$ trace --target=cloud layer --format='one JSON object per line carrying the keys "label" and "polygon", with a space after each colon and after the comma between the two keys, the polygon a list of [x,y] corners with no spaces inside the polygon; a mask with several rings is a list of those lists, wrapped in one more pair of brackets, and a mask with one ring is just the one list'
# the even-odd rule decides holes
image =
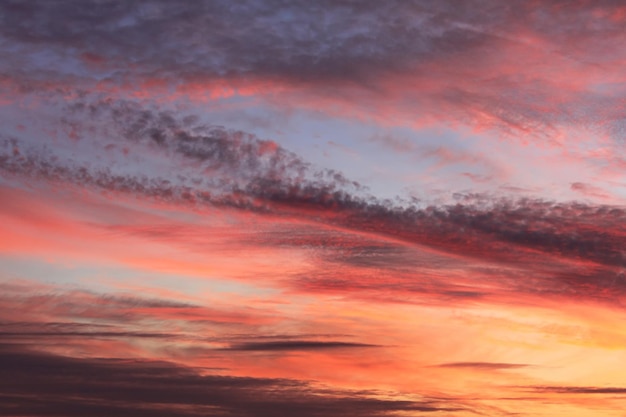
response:
{"label": "cloud layer", "polygon": [[153,0],[142,4],[113,1],[75,4],[71,2],[5,2],[2,6],[2,36],[8,58],[2,66],[4,86],[15,91],[91,89],[144,91],[151,89],[165,96],[176,93],[207,98],[227,94],[299,97],[311,107],[406,123],[412,120],[459,120],[481,127],[496,127],[505,131],[560,140],[564,128],[600,130],[616,139],[621,138],[623,99],[621,67],[624,57],[619,51],[624,15],[622,5],[612,2],[551,2],[547,3],[472,1],[460,6],[455,2],[359,2],[289,2],[245,2],[233,7],[229,2],[170,2]]}
{"label": "cloud layer", "polygon": [[0,414],[20,416],[320,416],[487,415],[492,416],[623,415],[625,379],[617,364],[624,362],[626,303],[626,153],[624,149],[624,6],[614,1],[360,1],[117,1],[0,1],[0,282]]}

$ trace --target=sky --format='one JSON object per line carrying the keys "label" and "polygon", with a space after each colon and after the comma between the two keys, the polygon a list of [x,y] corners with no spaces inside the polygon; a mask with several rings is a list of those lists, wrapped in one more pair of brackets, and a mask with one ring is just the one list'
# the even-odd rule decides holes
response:
{"label": "sky", "polygon": [[626,51],[626,4],[607,0],[469,0],[465,1],[223,0],[2,0],[0,8],[0,415],[11,417],[148,416],[215,417],[623,416],[626,405]]}

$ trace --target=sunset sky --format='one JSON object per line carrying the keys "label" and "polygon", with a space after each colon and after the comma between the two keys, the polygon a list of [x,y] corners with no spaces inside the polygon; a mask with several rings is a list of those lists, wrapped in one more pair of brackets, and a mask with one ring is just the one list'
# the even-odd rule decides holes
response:
{"label": "sunset sky", "polygon": [[8,417],[239,417],[586,416],[625,417],[626,398],[626,2],[605,0],[473,0],[469,1],[223,0],[0,0],[0,415]]}

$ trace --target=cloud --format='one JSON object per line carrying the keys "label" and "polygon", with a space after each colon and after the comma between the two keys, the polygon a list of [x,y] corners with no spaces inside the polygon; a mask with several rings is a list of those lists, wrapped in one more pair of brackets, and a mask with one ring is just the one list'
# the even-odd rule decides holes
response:
{"label": "cloud", "polygon": [[140,338],[160,339],[175,338],[174,334],[145,332],[137,331],[117,331],[115,326],[102,324],[88,324],[72,322],[0,322],[0,335],[6,340],[16,341],[19,340],[31,340],[39,338],[44,339],[48,341],[58,337],[69,338],[113,338],[117,339],[130,338]]}
{"label": "cloud", "polygon": [[363,392],[317,389],[305,381],[212,375],[202,375],[195,369],[178,366],[171,363],[143,360],[71,358],[25,350],[17,346],[2,344],[0,348],[0,361],[4,364],[0,372],[0,395],[3,399],[0,406],[0,412],[7,414],[71,417],[75,415],[106,416],[113,414],[121,416],[197,416],[210,414],[217,416],[284,416],[298,414],[306,417],[344,415],[382,416],[394,412],[430,413],[460,410],[453,402],[438,400],[413,401],[403,400],[383,400]]}
{"label": "cloud", "polygon": [[527,388],[527,390],[535,392],[544,393],[567,394],[577,395],[582,394],[626,394],[626,388],[622,387],[605,387],[583,386],[536,386]]}
{"label": "cloud", "polygon": [[617,48],[625,40],[619,25],[623,23],[623,8],[619,3],[559,2],[499,2],[492,0],[474,0],[461,7],[455,2],[315,2],[243,2],[236,7],[225,1],[172,3],[160,0],[132,3],[118,1],[73,3],[64,0],[51,4],[43,0],[27,2],[9,1],[1,3],[1,34],[4,44],[1,85],[14,92],[97,90],[146,97],[185,95],[209,100],[226,95],[258,95],[275,104],[298,101],[300,107],[350,115],[395,124],[438,121],[469,124],[481,128],[495,127],[518,136],[548,138],[558,142],[563,126],[597,129],[617,139],[623,119],[620,110],[623,97],[620,69],[626,57]]}
{"label": "cloud", "polygon": [[[157,76],[168,78],[177,73],[185,79],[200,77],[261,75],[267,78],[285,78],[304,81],[361,79],[366,76],[380,75],[391,67],[398,69],[433,52],[445,54],[480,44],[487,35],[454,24],[451,19],[461,17],[461,11],[446,4],[430,8],[423,4],[408,5],[398,2],[384,5],[376,2],[338,4],[328,1],[313,5],[306,2],[295,2],[290,4],[245,2],[236,8],[222,1],[207,3],[185,2],[178,5],[163,1],[151,1],[138,5],[114,1],[98,4],[85,3],[74,7],[70,2],[59,2],[54,7],[43,0],[25,5],[14,2],[3,3],[3,36],[17,44],[34,48],[45,45],[53,55],[69,48],[77,48],[77,54],[72,58],[83,60],[95,72],[97,65],[119,69],[132,57],[135,63],[135,71],[145,74],[156,70]],[[348,15],[353,17],[355,24],[348,28],[340,24]]]}
{"label": "cloud", "polygon": [[587,183],[579,182],[575,182],[571,184],[571,189],[575,191],[580,193],[585,196],[598,198],[607,200],[611,198],[609,194],[601,188]]}
{"label": "cloud", "polygon": [[[373,288],[380,284],[357,272],[378,269],[390,277],[389,285],[414,291],[432,291],[445,297],[480,298],[493,291],[521,291],[530,295],[588,297],[601,300],[619,300],[626,289],[619,276],[626,263],[624,232],[626,209],[618,206],[481,196],[453,205],[425,205],[406,200],[383,200],[369,195],[365,188],[336,171],[316,168],[302,158],[269,141],[244,133],[202,124],[192,117],[180,116],[125,101],[97,100],[92,103],[80,101],[70,106],[62,126],[73,125],[79,134],[89,132],[95,138],[81,142],[86,152],[64,155],[74,139],[59,137],[55,148],[36,142],[28,135],[5,137],[0,145],[0,170],[5,177],[26,181],[44,181],[58,186],[134,195],[183,207],[217,207],[313,224],[331,232],[295,233],[259,236],[262,242],[313,248],[326,247],[333,250],[321,255],[324,260],[357,268],[352,280],[330,279],[334,288]],[[477,280],[461,280],[460,285],[414,282],[409,271],[426,263],[411,257],[421,248],[427,248],[448,257],[497,266],[495,274],[477,274],[493,283],[496,289],[487,289]],[[115,165],[117,156],[90,157],[111,143],[128,149],[138,163]],[[326,278],[316,279],[314,274],[300,282],[312,289],[325,287]],[[517,279],[531,270],[533,279]],[[404,272],[399,278],[390,278],[392,273]],[[443,266],[451,261],[441,259]]]}
{"label": "cloud", "polygon": [[436,145],[420,143],[408,139],[387,134],[388,135],[373,135],[367,140],[391,150],[401,157],[408,156],[416,163],[429,163],[429,171],[440,170],[447,167],[462,167],[462,169],[477,172],[466,172],[459,174],[477,183],[485,183],[495,179],[502,181],[508,177],[509,173],[506,168],[483,153],[459,148],[454,146]]}
{"label": "cloud", "polygon": [[[539,191],[541,184],[566,181],[568,195],[605,203],[618,200],[623,163],[625,6],[613,1],[500,2],[495,0],[447,1],[206,1],[0,1],[0,210],[7,267],[0,280],[18,276],[83,284],[95,290],[0,282],[0,415],[47,416],[274,416],[506,414],[492,406],[505,390],[536,400],[541,413],[551,413],[551,399],[602,401],[625,394],[618,384],[597,387],[606,351],[620,346],[624,336],[605,323],[620,315],[626,301],[626,207],[613,205],[457,191],[449,179],[481,189],[515,171],[524,179],[497,192]],[[411,193],[428,195],[434,183],[452,195],[452,203],[406,197],[382,198],[342,173],[361,169],[384,194],[411,181]],[[592,359],[575,372],[589,376],[589,386],[550,386],[572,374],[570,368],[530,368],[549,357],[572,358],[582,352]],[[376,143],[396,151],[393,155],[364,154],[347,162],[323,153],[323,143],[374,153]],[[393,159],[409,151],[421,159],[418,168]],[[453,362],[470,352],[488,353],[483,362]],[[323,156],[338,168],[330,170],[312,163]],[[490,142],[502,138],[520,140],[513,148]],[[516,385],[520,378],[541,378],[528,387]],[[367,162],[385,163],[383,177]],[[283,142],[312,153],[295,154]],[[550,169],[527,170],[548,160]],[[254,121],[262,133],[245,132]],[[403,184],[388,183],[390,171]],[[386,130],[400,136],[374,136]],[[523,152],[521,143],[535,142]]]}
{"label": "cloud", "polygon": [[501,370],[521,368],[531,366],[526,364],[503,363],[487,362],[451,362],[437,365],[437,367],[448,368],[467,368],[481,370]]}
{"label": "cloud", "polygon": [[[268,325],[276,320],[271,310],[251,307],[241,308],[233,306],[209,306],[176,302],[171,300],[134,297],[117,294],[101,294],[87,291],[71,290],[62,287],[38,288],[27,285],[20,285],[15,288],[1,284],[4,293],[0,297],[0,303],[3,311],[0,315],[0,332],[7,340],[38,344],[42,339],[53,340],[65,346],[81,345],[99,339],[137,343],[142,339],[158,341],[163,344],[172,344],[184,340],[202,345],[217,343],[229,332],[251,331],[261,324]],[[209,332],[213,337],[199,337],[197,331]],[[15,311],[21,312],[16,316]]]}
{"label": "cloud", "polygon": [[[208,193],[221,189],[233,192],[247,186],[254,180],[288,182],[295,186],[304,181],[317,181],[332,191],[339,187],[355,190],[363,189],[357,182],[348,180],[341,173],[331,169],[316,169],[300,157],[269,140],[263,140],[249,133],[201,123],[196,116],[176,115],[172,112],[160,110],[156,107],[131,101],[104,99],[92,95],[91,99],[72,101],[56,109],[54,104],[34,111],[43,111],[42,117],[49,117],[50,113],[61,112],[63,118],[49,127],[59,134],[53,150],[45,138],[50,132],[36,131],[2,136],[3,155],[0,161],[8,173],[32,172],[32,175],[60,181],[77,180],[103,188],[124,190],[159,197],[159,188],[163,197],[190,198],[189,188],[205,188]],[[160,170],[176,167],[176,175],[165,178],[148,178],[145,174],[158,175]],[[128,174],[130,163],[140,163],[133,176]],[[81,153],[76,152],[77,139],[81,146]]]}
{"label": "cloud", "polygon": [[318,351],[340,349],[355,349],[378,347],[378,346],[369,344],[334,341],[295,340],[284,340],[280,341],[258,342],[251,342],[232,345],[226,349],[236,351],[292,351],[307,350]]}

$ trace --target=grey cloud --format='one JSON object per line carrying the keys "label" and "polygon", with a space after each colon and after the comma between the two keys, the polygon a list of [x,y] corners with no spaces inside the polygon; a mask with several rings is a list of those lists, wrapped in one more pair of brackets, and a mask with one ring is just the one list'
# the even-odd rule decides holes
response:
{"label": "grey cloud", "polygon": [[[252,74],[270,77],[286,77],[296,81],[364,79],[393,68],[399,69],[431,53],[448,53],[474,46],[487,37],[483,32],[466,29],[454,23],[458,19],[480,21],[480,14],[471,6],[458,8],[447,4],[436,5],[428,2],[288,2],[276,1],[231,3],[223,1],[194,1],[172,2],[151,0],[142,2],[105,1],[76,3],[69,1],[2,2],[2,35],[8,40],[35,50],[46,48],[49,54],[60,54],[72,50],[99,56],[120,75],[128,72],[126,64],[133,63],[136,72],[170,78],[181,76],[187,79],[217,76],[232,76]],[[491,18],[497,18],[507,10],[492,9]],[[37,66],[34,56],[30,65]]]}
{"label": "grey cloud", "polygon": [[[612,74],[615,56],[605,51],[618,51],[624,37],[618,22],[610,19],[619,3],[599,2],[532,3],[517,1],[476,0],[467,2],[397,1],[379,2],[329,1],[246,1],[235,4],[225,1],[47,1],[43,0],[24,2],[13,0],[0,3],[0,47],[6,58],[0,66],[0,78],[4,87],[23,92],[35,92],[48,89],[69,92],[91,88],[103,81],[123,90],[147,82],[165,83],[171,89],[199,83],[210,90],[216,78],[235,83],[257,80],[294,86],[309,95],[364,102],[363,111],[391,98],[395,108],[413,120],[416,112],[438,117],[446,121],[480,123],[481,115],[488,115],[492,123],[505,131],[531,133],[538,136],[550,135],[559,124],[597,126],[614,134],[621,118],[621,95],[611,95],[592,85],[581,91],[564,91],[550,76],[532,73],[538,59],[552,70],[602,66]],[[400,96],[380,83],[382,79],[407,78],[436,87],[431,91],[404,89]],[[527,43],[523,33],[531,33],[549,44],[542,49]],[[499,66],[518,68],[513,74]],[[557,95],[559,104],[546,105]],[[535,56],[549,53],[550,59]]]}
{"label": "grey cloud", "polygon": [[283,351],[318,350],[354,349],[370,348],[379,346],[369,344],[335,341],[296,340],[279,340],[281,341],[258,342],[249,342],[231,345],[227,350],[240,351],[265,351],[269,352],[276,351],[282,352]]}
{"label": "grey cloud", "polygon": [[612,394],[621,395],[626,394],[626,387],[611,387],[589,386],[535,386],[521,389],[528,391],[542,393],[570,394],[574,395],[587,394],[594,394],[603,395]]}
{"label": "grey cloud", "polygon": [[[334,171],[317,169],[302,158],[272,143],[241,132],[201,125],[192,118],[182,118],[127,102],[97,101],[93,104],[79,102],[69,111],[65,123],[85,117],[85,128],[107,126],[113,132],[99,131],[105,138],[130,148],[139,155],[146,151],[157,152],[175,174],[144,169],[138,164],[136,174],[124,172],[122,168],[98,166],[88,157],[60,158],[52,149],[14,137],[0,141],[0,169],[4,176],[47,181],[103,191],[123,192],[178,204],[221,207],[312,220],[320,224],[394,240],[394,245],[363,241],[355,242],[337,240],[335,253],[327,256],[325,260],[366,268],[385,268],[385,264],[395,262],[405,272],[420,265],[402,245],[423,245],[446,253],[520,269],[531,268],[534,280],[500,280],[517,290],[547,295],[568,294],[609,299],[626,290],[617,277],[626,264],[624,233],[626,210],[622,207],[571,202],[565,203],[528,199],[471,199],[463,204],[440,206],[417,206],[410,202],[382,200],[367,194],[364,188]],[[299,244],[295,235],[287,238],[281,236],[276,243],[318,246],[334,240],[312,235],[303,236]],[[446,295],[469,294],[480,297],[485,291],[469,288],[442,288]],[[581,260],[597,264],[584,266],[576,264]],[[558,267],[570,276],[558,276]],[[97,149],[99,141],[90,145]],[[605,282],[612,282],[608,290]]]}
{"label": "grey cloud", "polygon": [[0,412],[4,414],[31,416],[111,416],[167,416],[176,415],[186,417],[207,415],[218,416],[291,416],[296,414],[305,417],[354,415],[359,416],[383,416],[396,411],[419,413],[432,413],[465,409],[451,401],[434,400],[414,401],[377,399],[362,392],[317,390],[304,381],[211,375],[200,375],[197,370],[164,362],[117,359],[93,359],[64,357],[25,350],[16,345],[0,345]]}

